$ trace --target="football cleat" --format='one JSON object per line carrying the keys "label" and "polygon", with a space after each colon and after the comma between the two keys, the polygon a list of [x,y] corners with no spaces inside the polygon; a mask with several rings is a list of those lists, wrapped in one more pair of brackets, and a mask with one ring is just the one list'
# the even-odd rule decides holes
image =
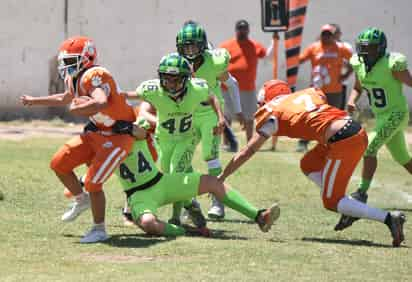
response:
{"label": "football cleat", "polygon": [[177,226],[181,226],[181,223],[180,218],[175,218],[173,217],[169,219],[168,222],[170,224],[176,225]]}
{"label": "football cleat", "polygon": [[84,211],[90,208],[90,198],[88,193],[83,193],[83,196],[81,200],[74,200],[74,201],[71,205],[71,206],[70,210],[69,210],[62,215],[61,220],[64,222],[69,222],[74,220]]}
{"label": "football cleat", "polygon": [[[351,226],[354,222],[358,220],[360,218],[357,218],[345,215],[341,215],[341,217],[338,223],[335,225],[334,230],[337,231],[341,231]],[[351,194],[351,196],[352,198],[359,201],[363,203],[366,203],[368,198],[368,196],[366,192],[362,192],[359,190],[358,190]]]}
{"label": "football cleat", "polygon": [[194,224],[196,227],[201,228],[206,226],[206,220],[202,213],[200,206],[200,204],[195,200],[197,199],[192,199],[191,205],[190,206],[186,206],[184,207],[187,212],[188,212],[188,216]]}
{"label": "football cleat", "polygon": [[404,237],[403,226],[406,220],[406,216],[401,212],[397,211],[391,211],[393,212],[389,212],[390,219],[387,225],[389,227],[393,241],[392,243],[393,247],[399,247],[402,242],[403,242],[405,238]]}
{"label": "football cleat", "polygon": [[80,241],[80,243],[95,243],[104,241],[108,239],[109,239],[109,237],[106,232],[104,228],[97,228],[94,226]]}
{"label": "football cleat", "polygon": [[225,215],[224,205],[219,201],[217,200],[215,196],[212,196],[212,204],[208,212],[208,217],[212,219],[223,219]]}
{"label": "football cleat", "polygon": [[192,236],[207,237],[211,237],[211,233],[209,229],[206,227],[195,227],[188,225],[184,225],[182,226],[185,230],[185,235],[188,236]]}
{"label": "football cleat", "polygon": [[278,204],[274,203],[271,207],[265,210],[260,210],[256,219],[256,221],[260,228],[262,232],[268,232],[275,221],[279,218],[280,214],[280,208]]}

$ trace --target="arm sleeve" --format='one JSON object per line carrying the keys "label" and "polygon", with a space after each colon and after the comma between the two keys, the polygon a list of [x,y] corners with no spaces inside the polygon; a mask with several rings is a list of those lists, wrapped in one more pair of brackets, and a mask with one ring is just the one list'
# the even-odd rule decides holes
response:
{"label": "arm sleeve", "polygon": [[264,122],[260,127],[261,128],[257,128],[257,133],[267,138],[268,138],[277,133],[278,129],[278,121],[276,117],[272,116]]}
{"label": "arm sleeve", "polygon": [[229,76],[228,79],[223,83],[227,86],[229,94],[230,94],[233,99],[230,100],[233,102],[234,112],[236,113],[240,113],[241,111],[241,106],[239,92],[239,88],[237,80],[232,76],[231,76],[229,72]]}
{"label": "arm sleeve", "polygon": [[270,137],[272,135],[276,134],[278,130],[278,119],[275,112],[267,105],[265,105],[258,109],[258,110],[255,115],[256,127],[256,132],[266,137]]}
{"label": "arm sleeve", "polygon": [[157,96],[160,86],[159,82],[156,80],[149,80],[143,82],[137,87],[135,92],[138,97],[148,102],[153,104],[154,100]]}
{"label": "arm sleeve", "polygon": [[145,95],[146,97],[145,92],[146,92],[144,88],[145,88],[145,87],[144,83],[142,83],[136,88],[135,92],[137,96],[143,99],[145,99]]}
{"label": "arm sleeve", "polygon": [[81,80],[80,84],[82,89],[89,95],[93,90],[97,88],[101,88],[103,90],[107,97],[110,97],[111,90],[110,87],[110,80],[114,80],[110,74],[99,69],[93,69],[85,74],[81,79]]}
{"label": "arm sleeve", "polygon": [[216,72],[218,75],[219,76],[226,71],[227,71],[230,59],[230,55],[228,51],[227,50],[223,48],[221,48],[213,50],[213,57],[214,65]]}
{"label": "arm sleeve", "polygon": [[403,71],[407,69],[408,67],[407,61],[406,57],[402,54],[398,53],[391,53],[389,59],[389,64],[392,71]]}

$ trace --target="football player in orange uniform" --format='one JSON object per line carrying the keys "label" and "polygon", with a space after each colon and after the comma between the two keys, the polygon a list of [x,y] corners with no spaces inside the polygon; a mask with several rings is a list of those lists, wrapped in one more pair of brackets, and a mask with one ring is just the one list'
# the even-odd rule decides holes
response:
{"label": "football player in orange uniform", "polygon": [[367,135],[358,123],[350,118],[346,112],[328,105],[325,94],[321,90],[310,88],[292,93],[287,83],[279,80],[272,80],[265,83],[263,88],[265,103],[255,114],[257,125],[255,134],[245,148],[235,155],[219,177],[222,182],[251,157],[263,144],[272,135],[318,141],[315,147],[304,155],[300,165],[303,173],[320,187],[324,207],[329,210],[358,218],[365,218],[382,222],[389,227],[393,240],[392,245],[398,247],[404,239],[403,226],[405,219],[405,215],[398,211],[389,212],[379,209],[370,207],[345,195],[346,188],[352,175],[368,144]]}
{"label": "football player in orange uniform", "polygon": [[[136,118],[133,108],[128,104],[125,97],[119,94],[118,86],[113,77],[108,70],[96,64],[97,50],[92,40],[86,37],[76,36],[66,40],[61,44],[58,57],[59,63],[58,69],[61,78],[65,80],[66,89],[64,93],[40,97],[22,96],[21,101],[25,105],[62,106],[69,105],[70,112],[75,115],[89,117],[90,121],[85,128],[84,133],[71,139],[59,149],[53,157],[50,165],[62,183],[74,196],[74,203],[71,209],[61,216],[65,222],[74,220],[79,214],[91,205],[94,222],[92,229],[81,239],[80,243],[92,243],[108,239],[104,224],[105,214],[105,197],[101,187],[117,167],[125,158],[132,147],[134,140],[132,136],[125,134],[119,134],[124,126],[131,126]],[[83,164],[88,164],[88,168],[84,182],[85,188],[88,193],[84,193],[73,169]]]}

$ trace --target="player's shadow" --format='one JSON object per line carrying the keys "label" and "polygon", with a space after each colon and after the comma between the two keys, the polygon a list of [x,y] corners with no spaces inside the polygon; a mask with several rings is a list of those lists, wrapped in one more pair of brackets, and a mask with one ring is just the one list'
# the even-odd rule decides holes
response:
{"label": "player's shadow", "polygon": [[165,243],[177,239],[174,237],[158,237],[145,234],[116,234],[111,236],[107,241],[101,242],[110,246],[120,248],[143,248],[152,246],[161,243]]}
{"label": "player's shadow", "polygon": [[208,218],[207,220],[208,222],[221,223],[228,223],[245,224],[255,224],[257,223],[251,220],[232,219],[212,219]]}
{"label": "player's shadow", "polygon": [[[355,246],[367,247],[386,248],[394,248],[390,245],[377,243],[367,240],[352,240],[334,239],[322,238],[308,237],[304,237],[300,240],[307,242],[319,243],[336,244],[348,245]],[[409,246],[402,245],[401,247],[409,248]]]}
{"label": "player's shadow", "polygon": [[[109,239],[100,243],[108,245],[115,247],[122,248],[142,248],[151,246],[159,243],[163,243],[176,239],[173,237],[167,237],[169,238],[161,237],[156,237],[144,234],[114,234],[116,235],[111,235]],[[83,237],[81,236],[69,234],[63,234],[63,237],[70,238],[78,238],[79,240],[77,243],[80,244],[80,239]]]}
{"label": "player's shadow", "polygon": [[388,208],[382,208],[385,210],[395,210],[405,212],[412,212],[412,208],[400,208],[394,207],[390,207]]}
{"label": "player's shadow", "polygon": [[232,231],[225,230],[219,229],[210,229],[211,235],[211,237],[207,237],[206,239],[226,240],[248,240],[251,239],[240,235],[237,234],[239,233],[235,233]]}

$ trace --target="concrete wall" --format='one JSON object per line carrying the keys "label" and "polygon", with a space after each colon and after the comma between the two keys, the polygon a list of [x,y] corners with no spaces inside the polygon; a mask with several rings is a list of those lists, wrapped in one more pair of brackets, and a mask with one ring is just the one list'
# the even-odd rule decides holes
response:
{"label": "concrete wall", "polygon": [[[244,0],[211,0],[207,1],[193,0],[121,0],[68,0],[68,35],[82,34],[92,37],[97,45],[100,63],[106,66],[115,76],[121,87],[125,89],[132,89],[141,81],[155,76],[157,64],[163,54],[174,51],[176,32],[185,20],[193,19],[202,23],[207,30],[209,39],[216,45],[232,36],[234,22],[243,17],[251,23],[251,37],[268,46],[271,36],[260,31],[260,1]],[[64,0],[1,0],[0,5],[0,118],[9,118],[27,114],[18,104],[18,97],[22,94],[45,95],[48,91],[49,71],[48,62],[56,52],[59,44],[64,38]],[[351,42],[360,31],[367,26],[375,25],[383,29],[389,38],[389,48],[404,53],[412,59],[412,39],[408,30],[408,20],[412,3],[407,0],[388,1],[382,0],[310,0],[304,34],[304,47],[317,37],[321,25],[328,22],[340,23],[344,39]],[[271,61],[262,61],[259,67],[258,84],[271,77]],[[299,70],[299,87],[308,86],[309,64]],[[280,57],[279,74],[282,79],[285,75],[284,52],[281,46]],[[43,114],[41,110],[35,114]],[[408,88],[407,93],[412,94]]]}

